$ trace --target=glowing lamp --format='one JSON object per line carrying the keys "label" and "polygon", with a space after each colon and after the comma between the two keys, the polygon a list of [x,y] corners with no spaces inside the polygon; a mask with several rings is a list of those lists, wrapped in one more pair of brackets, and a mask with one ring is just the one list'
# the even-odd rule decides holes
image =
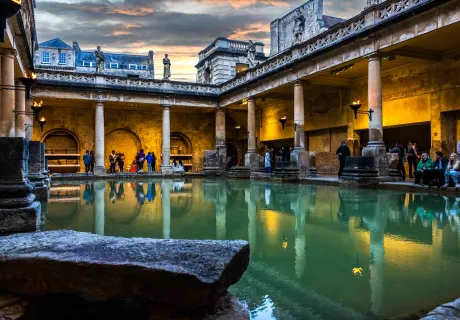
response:
{"label": "glowing lamp", "polygon": [[0,43],[4,43],[5,41],[5,33],[4,31],[6,28],[7,19],[12,17],[16,15],[19,11],[21,8],[21,4],[22,0],[0,0],[0,9],[1,7],[0,14]]}
{"label": "glowing lamp", "polygon": [[34,101],[32,106],[31,107],[31,108],[33,111],[36,118],[38,118],[40,112],[43,108],[43,101],[41,101],[38,103]]}
{"label": "glowing lamp", "polygon": [[287,120],[286,116],[284,116],[280,118],[279,121],[282,125],[282,130],[284,130],[285,124],[287,121]]}
{"label": "glowing lamp", "polygon": [[36,83],[37,79],[37,75],[36,74],[32,72],[30,76],[30,78],[26,73],[24,77],[20,77],[19,80],[25,87],[26,91],[26,98],[29,99],[32,86]]}
{"label": "glowing lamp", "polygon": [[43,131],[43,127],[46,123],[47,121],[45,117],[42,117],[41,119],[37,121],[40,126],[41,130],[42,131]]}

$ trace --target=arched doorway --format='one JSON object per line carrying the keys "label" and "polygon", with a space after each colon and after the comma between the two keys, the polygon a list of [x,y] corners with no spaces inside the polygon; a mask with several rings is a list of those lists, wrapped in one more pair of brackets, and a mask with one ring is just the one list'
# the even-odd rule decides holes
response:
{"label": "arched doorway", "polygon": [[109,156],[113,149],[117,153],[123,153],[125,156],[125,167],[131,164],[135,158],[138,150],[142,148],[141,140],[131,131],[127,129],[115,129],[106,135],[105,140],[105,152],[104,161],[106,165],[106,168],[109,168]]}
{"label": "arched doorway", "polygon": [[42,140],[45,144],[45,152],[48,163],[48,167],[51,173],[75,173],[80,171],[80,158],[81,158],[78,139],[71,131],[64,129],[56,129],[47,133]]}
{"label": "arched doorway", "polygon": [[192,145],[191,141],[189,137],[179,132],[174,132],[170,134],[170,143],[171,157],[171,161],[176,160],[176,162],[183,161],[185,171],[192,171]]}

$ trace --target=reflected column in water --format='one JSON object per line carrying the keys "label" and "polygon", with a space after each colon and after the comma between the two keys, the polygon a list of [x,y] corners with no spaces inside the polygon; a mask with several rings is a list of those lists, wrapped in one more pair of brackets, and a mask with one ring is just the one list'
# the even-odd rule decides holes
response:
{"label": "reflected column in water", "polygon": [[257,224],[256,220],[257,216],[257,206],[255,200],[256,195],[257,197],[257,187],[251,184],[250,188],[245,190],[245,199],[248,205],[248,239],[250,246],[250,251],[251,255],[254,255],[256,248],[256,244],[257,232],[256,228]]}
{"label": "reflected column in water", "polygon": [[294,203],[291,204],[291,206],[294,210],[295,214],[295,273],[297,278],[301,278],[304,273],[306,262],[306,212],[310,210],[310,198],[312,194],[310,186],[303,185],[299,185],[298,200]]}
{"label": "reflected column in water", "polygon": [[219,183],[217,195],[216,200],[216,238],[220,240],[226,239],[226,214],[227,194],[225,181],[220,181]]}
{"label": "reflected column in water", "polygon": [[99,235],[104,235],[105,214],[105,210],[104,195],[106,186],[106,182],[96,182],[94,183],[95,195],[95,233]]}
{"label": "reflected column in water", "polygon": [[163,234],[163,238],[165,239],[169,239],[170,237],[170,191],[171,181],[165,180],[164,179],[161,183],[162,195],[162,216]]}

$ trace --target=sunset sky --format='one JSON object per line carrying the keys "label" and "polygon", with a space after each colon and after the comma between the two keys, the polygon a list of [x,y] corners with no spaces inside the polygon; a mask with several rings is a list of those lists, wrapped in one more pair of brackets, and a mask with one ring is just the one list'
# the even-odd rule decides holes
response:
{"label": "sunset sky", "polygon": [[[219,36],[240,40],[254,40],[264,42],[267,56],[270,45],[270,22],[286,14],[307,0],[36,0],[36,20],[39,42],[46,41],[57,37],[70,45],[76,40],[83,50],[95,50],[97,45],[101,45],[103,51],[121,53],[147,54],[150,49],[155,52],[155,78],[161,78],[163,68],[162,61],[164,53],[168,53],[172,63],[172,80],[194,81],[196,77],[195,66],[198,60],[197,54]],[[361,11],[365,5],[366,0],[324,0],[324,14],[345,18],[349,18]]]}

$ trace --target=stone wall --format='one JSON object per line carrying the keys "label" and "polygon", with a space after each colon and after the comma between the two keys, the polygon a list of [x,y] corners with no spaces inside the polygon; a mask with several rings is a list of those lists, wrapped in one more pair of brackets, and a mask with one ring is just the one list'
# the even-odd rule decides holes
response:
{"label": "stone wall", "polygon": [[335,176],[338,174],[339,168],[339,162],[337,156],[335,152],[316,152],[316,167],[318,171],[319,174],[324,175],[328,175]]}
{"label": "stone wall", "polygon": [[[162,131],[162,111],[134,110],[122,110],[105,107],[105,132],[106,136],[105,151],[105,164],[108,169],[108,155],[111,150],[124,153],[126,157],[126,165],[130,164],[134,157],[133,152],[138,151],[139,145],[146,151],[154,151],[157,158],[157,171],[161,161]],[[51,120],[45,126],[44,131],[34,130],[34,140],[42,140],[48,135],[58,129],[68,130],[78,139],[79,151],[83,155],[86,149],[95,149],[94,134],[94,109],[86,107],[46,107],[42,115]],[[189,139],[192,145],[192,157],[193,171],[197,172],[202,171],[203,165],[204,150],[213,149],[215,144],[215,118],[214,113],[205,114],[194,112],[175,111],[173,106],[171,112],[171,133],[178,132]],[[84,170],[83,164],[80,158],[80,163]]]}

